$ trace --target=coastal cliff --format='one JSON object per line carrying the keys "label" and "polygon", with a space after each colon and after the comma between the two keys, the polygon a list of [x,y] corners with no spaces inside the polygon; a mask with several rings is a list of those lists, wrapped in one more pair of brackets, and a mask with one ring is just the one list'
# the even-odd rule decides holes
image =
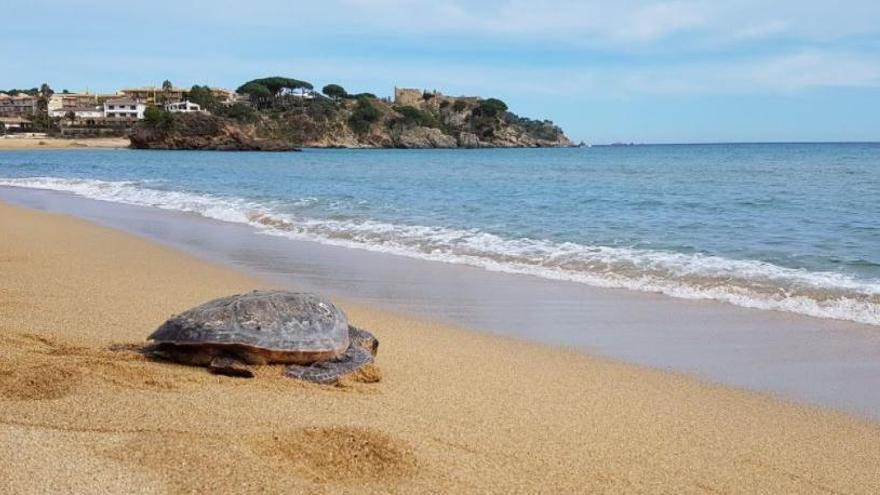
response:
{"label": "coastal cliff", "polygon": [[232,107],[216,107],[211,113],[172,114],[157,111],[135,126],[129,136],[133,148],[156,149],[250,150],[287,150],[303,147],[332,148],[446,148],[555,147],[573,145],[561,129],[549,121],[539,121],[521,117],[509,112],[503,102],[493,99],[435,97],[426,93],[425,97],[406,105],[395,104],[371,95],[340,98],[324,97],[316,94],[310,98],[287,99],[287,104],[266,106],[237,104]]}
{"label": "coastal cliff", "polygon": [[285,142],[257,137],[256,125],[243,123],[231,119],[200,113],[192,113],[169,116],[162,122],[146,122],[137,124],[128,136],[132,147],[139,149],[190,150],[243,151],[290,151],[298,148]]}

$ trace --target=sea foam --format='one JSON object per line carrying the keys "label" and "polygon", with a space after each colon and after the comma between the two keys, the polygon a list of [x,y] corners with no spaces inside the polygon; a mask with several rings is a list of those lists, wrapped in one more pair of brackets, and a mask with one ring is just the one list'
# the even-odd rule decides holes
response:
{"label": "sea foam", "polygon": [[[363,249],[442,262],[471,265],[494,271],[531,275],[551,279],[578,282],[594,286],[660,293],[679,298],[717,300],[745,307],[792,312],[816,317],[846,320],[880,326],[880,280],[865,280],[834,272],[817,272],[783,267],[759,260],[740,260],[702,254],[686,254],[666,251],[590,245],[525,238],[506,238],[476,229],[461,230],[435,226],[397,224],[371,220],[310,218],[281,212],[278,204],[253,202],[241,198],[162,189],[160,184],[126,181],[110,181],[48,177],[0,178],[0,185],[61,191],[92,199],[199,214],[208,218],[251,225],[261,233],[345,247]],[[300,198],[285,205],[307,205],[316,202],[317,198]]]}

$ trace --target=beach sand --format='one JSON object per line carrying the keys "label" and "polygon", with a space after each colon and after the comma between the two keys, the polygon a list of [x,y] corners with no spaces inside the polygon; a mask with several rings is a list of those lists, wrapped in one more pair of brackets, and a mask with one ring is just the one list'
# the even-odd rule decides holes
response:
{"label": "beach sand", "polygon": [[75,219],[0,204],[0,493],[89,492],[177,493],[194,491],[319,493],[510,492],[624,492],[879,493],[880,485],[880,424],[844,414],[784,402],[766,395],[706,384],[690,377],[623,364],[568,350],[507,339],[343,302],[352,322],[373,331],[381,341],[377,363],[384,377],[380,383],[350,383],[337,387],[310,385],[283,378],[279,367],[264,367],[253,380],[214,376],[202,369],[147,361],[126,346],[138,343],[171,314],[214,297],[271,285],[230,269],[213,265],[147,241]]}
{"label": "beach sand", "polygon": [[16,137],[0,137],[0,150],[23,150],[46,149],[66,149],[89,148],[125,148],[129,147],[130,143],[129,139],[125,137],[106,137],[84,138],[75,138],[67,139],[48,137],[14,136]]}

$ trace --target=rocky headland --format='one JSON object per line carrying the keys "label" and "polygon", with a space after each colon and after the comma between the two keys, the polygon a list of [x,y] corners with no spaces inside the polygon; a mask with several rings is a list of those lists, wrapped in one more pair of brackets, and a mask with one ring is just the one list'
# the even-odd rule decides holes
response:
{"label": "rocky headland", "polygon": [[[290,150],[304,147],[327,148],[483,148],[550,147],[573,146],[561,129],[548,120],[536,120],[520,117],[508,111],[506,104],[499,100],[470,97],[448,97],[439,93],[397,94],[394,102],[369,94],[349,95],[340,88],[340,92],[329,91],[332,96],[324,96],[314,92],[308,93],[308,97],[271,94],[247,94],[248,101],[226,106],[205,104],[211,113],[172,114],[153,108],[129,135],[133,148],[154,149],[250,150]],[[238,89],[246,93],[253,81]]]}

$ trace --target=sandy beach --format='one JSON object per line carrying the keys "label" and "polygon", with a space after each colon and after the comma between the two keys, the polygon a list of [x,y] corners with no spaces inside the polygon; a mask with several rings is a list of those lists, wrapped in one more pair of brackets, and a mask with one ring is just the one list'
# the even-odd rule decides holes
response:
{"label": "sandy beach", "polygon": [[24,150],[47,149],[66,149],[89,148],[127,148],[130,143],[128,138],[124,137],[78,138],[66,139],[49,137],[16,136],[12,137],[7,136],[5,137],[0,137],[0,150]]}
{"label": "sandy beach", "polygon": [[251,380],[212,376],[202,369],[148,361],[130,350],[171,314],[218,296],[273,285],[145,240],[62,215],[43,213],[0,204],[0,479],[0,493],[113,492],[173,493],[214,490],[223,492],[394,493],[433,492],[624,492],[875,493],[880,491],[880,424],[837,412],[785,402],[766,395],[707,384],[686,376],[628,365],[561,348],[528,343],[340,301],[354,323],[374,331],[381,343],[377,363],[384,377],[380,383],[351,383],[334,387],[309,385],[282,378],[279,367],[265,367]]}

